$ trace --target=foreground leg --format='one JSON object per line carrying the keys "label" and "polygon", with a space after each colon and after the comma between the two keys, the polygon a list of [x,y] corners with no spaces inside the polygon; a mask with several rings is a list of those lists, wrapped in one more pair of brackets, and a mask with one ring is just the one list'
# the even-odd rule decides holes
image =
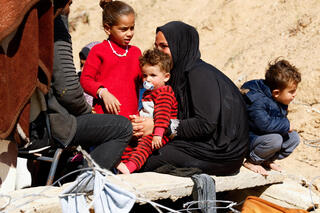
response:
{"label": "foreground leg", "polygon": [[250,151],[249,156],[250,162],[254,163],[255,164],[261,164],[264,162],[269,161],[273,161],[278,152],[281,150],[282,142],[283,144],[283,139],[281,135],[279,134],[268,134],[266,135],[258,136],[252,143],[250,147]]}
{"label": "foreground leg", "polygon": [[132,135],[132,126],[129,120],[121,116],[116,115],[104,114],[88,114],[88,115],[77,116],[77,127],[76,134],[73,140],[71,145],[81,145],[85,150],[93,149],[90,153],[91,157],[103,168],[110,169],[114,167],[120,160],[122,154],[130,139]]}
{"label": "foreground leg", "polygon": [[243,164],[244,167],[256,173],[260,174],[264,176],[268,176],[268,172],[260,165],[251,163],[250,162],[246,160]]}
{"label": "foreground leg", "polygon": [[289,133],[288,132],[289,137],[290,138],[282,143],[281,150],[279,152],[278,158],[276,159],[282,159],[288,157],[294,150],[299,144],[300,142],[300,138],[298,133],[294,131]]}
{"label": "foreground leg", "polygon": [[[180,143],[177,139],[176,141],[172,141],[161,148],[157,152],[153,152],[153,154],[147,159],[146,163],[142,169],[144,171],[153,171],[162,166],[167,165],[171,165],[177,168],[197,168],[210,175],[216,175],[220,176],[231,175],[238,173],[243,161],[242,159],[233,161],[215,161],[209,160],[211,161],[199,160],[203,157],[201,155],[197,156],[193,156],[189,153],[183,148],[178,147],[176,143]],[[182,140],[181,143],[186,143]]]}
{"label": "foreground leg", "polygon": [[281,166],[277,164],[273,161],[271,162],[266,162],[265,165],[271,169],[277,171],[281,172],[282,171],[283,171],[281,167],[279,167]]}
{"label": "foreground leg", "polygon": [[135,171],[140,169],[145,163],[148,157],[151,155],[152,151],[152,135],[148,135],[148,136],[143,137],[132,150],[125,153],[122,157],[122,162],[118,165],[117,169],[122,173],[125,174],[129,174],[134,172]]}
{"label": "foreground leg", "polygon": [[123,174],[130,174],[130,172],[126,165],[122,162],[120,162],[116,167],[117,170]]}

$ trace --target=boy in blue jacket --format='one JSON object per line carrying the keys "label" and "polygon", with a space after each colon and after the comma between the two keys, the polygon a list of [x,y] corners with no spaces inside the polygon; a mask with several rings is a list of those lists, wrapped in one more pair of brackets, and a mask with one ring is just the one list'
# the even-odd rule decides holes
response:
{"label": "boy in blue jacket", "polygon": [[296,67],[292,66],[287,60],[276,60],[272,65],[270,63],[265,75],[265,79],[247,81],[241,88],[244,93],[244,98],[246,103],[249,120],[249,127],[250,145],[247,159],[244,163],[245,167],[257,173],[267,176],[268,174],[265,168],[269,168],[277,171],[281,171],[281,168],[273,162],[277,159],[282,159],[289,156],[298,145],[300,140],[298,133],[294,131],[287,117],[288,104],[293,100],[296,95],[297,87],[301,80],[301,75]]}

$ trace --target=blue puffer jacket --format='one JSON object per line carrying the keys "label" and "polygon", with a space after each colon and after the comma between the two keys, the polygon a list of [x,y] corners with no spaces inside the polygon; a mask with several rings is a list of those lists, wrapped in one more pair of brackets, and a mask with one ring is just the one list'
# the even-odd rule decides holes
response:
{"label": "blue puffer jacket", "polygon": [[255,140],[258,135],[261,135],[273,133],[278,133],[282,135],[285,141],[288,137],[288,133],[290,126],[289,120],[287,118],[287,110],[288,106],[277,102],[273,98],[270,89],[266,84],[265,86],[264,80],[252,80],[244,83],[241,89],[248,89],[244,97],[246,103],[249,120],[249,127],[250,131],[249,133],[251,142]]}

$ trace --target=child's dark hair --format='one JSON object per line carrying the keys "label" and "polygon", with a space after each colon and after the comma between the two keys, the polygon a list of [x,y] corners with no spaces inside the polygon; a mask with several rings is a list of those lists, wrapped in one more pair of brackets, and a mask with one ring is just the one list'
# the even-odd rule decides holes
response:
{"label": "child's dark hair", "polygon": [[170,56],[166,54],[155,48],[156,49],[150,49],[145,51],[142,56],[139,57],[140,67],[142,67],[147,64],[153,66],[158,65],[160,68],[160,70],[166,73],[170,73],[170,71],[172,67],[172,62]]}
{"label": "child's dark hair", "polygon": [[105,1],[101,0],[100,2],[100,6],[103,10],[102,15],[102,20],[103,28],[106,24],[107,25],[110,27],[111,27],[117,24],[118,21],[120,16],[125,15],[134,14],[135,16],[135,12],[133,8],[129,5],[121,1]]}
{"label": "child's dark hair", "polygon": [[277,89],[281,90],[285,89],[288,85],[292,83],[297,84],[301,82],[301,75],[297,68],[289,63],[287,60],[279,60],[279,58],[278,58],[272,63],[270,62],[265,74],[265,81],[266,85],[268,85],[271,91]]}

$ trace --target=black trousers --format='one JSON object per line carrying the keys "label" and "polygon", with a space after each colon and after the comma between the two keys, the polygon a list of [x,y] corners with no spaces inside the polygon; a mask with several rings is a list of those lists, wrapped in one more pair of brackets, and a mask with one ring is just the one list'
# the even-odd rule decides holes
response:
{"label": "black trousers", "polygon": [[132,131],[133,133],[131,122],[126,118],[122,116],[117,115],[105,114],[88,114],[86,115],[82,115],[77,117],[77,128],[76,133],[70,145],[81,145],[82,148],[88,151],[91,149],[90,155],[101,167],[109,170],[115,166],[120,160],[123,152],[128,143],[132,136]]}
{"label": "black trousers", "polygon": [[238,173],[243,161],[243,158],[239,159],[232,160],[226,161],[206,161],[198,159],[185,151],[182,147],[177,147],[174,143],[170,142],[150,156],[144,166],[140,171],[153,171],[160,167],[164,165],[168,165],[169,164],[177,168],[197,168],[202,170],[202,172],[211,175],[223,176],[234,175]]}

